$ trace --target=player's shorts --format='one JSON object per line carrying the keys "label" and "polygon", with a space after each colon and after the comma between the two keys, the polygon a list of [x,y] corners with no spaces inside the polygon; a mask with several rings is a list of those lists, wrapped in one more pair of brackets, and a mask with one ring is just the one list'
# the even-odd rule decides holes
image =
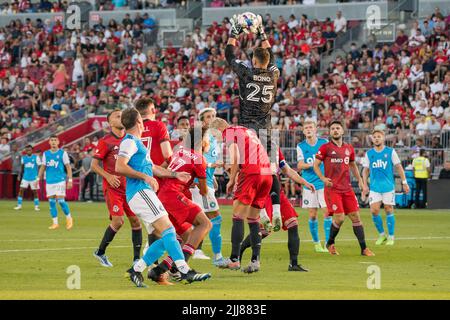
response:
{"label": "player's shorts", "polygon": [[104,191],[104,195],[106,203],[109,213],[111,220],[113,216],[117,216],[122,217],[125,215],[128,217],[134,217],[136,216],[130,207],[126,200],[126,194],[115,191],[114,188],[106,188]]}
{"label": "player's shorts", "polygon": [[181,193],[171,192],[165,192],[159,194],[162,203],[169,214],[169,217],[176,230],[177,234],[181,235],[187,231],[192,225],[197,215],[202,212],[202,209],[185,195],[186,194]]}
{"label": "player's shorts", "polygon": [[192,189],[191,188],[192,198],[193,202],[197,204],[205,213],[214,212],[219,210],[219,205],[217,200],[215,196],[215,191],[212,187],[208,187],[208,192],[206,196],[202,196],[198,187],[197,186]]}
{"label": "player's shorts", "polygon": [[234,195],[234,200],[237,200],[246,205],[249,205],[255,208],[262,209],[266,202],[267,197],[270,192],[272,184],[272,175],[261,175],[257,174],[247,175],[239,173],[237,186]]}
{"label": "player's shorts", "polygon": [[380,193],[374,191],[370,191],[369,196],[369,204],[371,205],[375,203],[381,202],[386,205],[390,205],[395,206],[395,192],[394,190],[390,192]]}
{"label": "player's shorts", "polygon": [[27,189],[28,189],[29,186],[32,190],[38,190],[39,188],[39,180],[37,179],[33,181],[29,181],[24,179],[21,180],[20,188]]}
{"label": "player's shorts", "polygon": [[[282,226],[283,230],[287,230],[290,226],[294,225],[298,225],[297,219],[298,215],[294,208],[283,191],[280,191],[280,207],[282,222]],[[266,212],[272,222],[273,210],[272,203],[270,195],[267,198],[265,205]]]}
{"label": "player's shorts", "polygon": [[57,196],[61,197],[65,197],[66,195],[66,181],[61,182],[52,184],[50,184],[46,183],[46,193],[47,197]]}
{"label": "player's shorts", "polygon": [[317,190],[314,192],[308,189],[303,188],[302,191],[302,208],[326,208],[327,206],[324,195],[324,189]]}
{"label": "player's shorts", "polygon": [[162,217],[169,215],[161,202],[158,198],[153,190],[149,189],[145,189],[137,192],[129,202],[129,206],[132,211],[141,219],[147,230],[148,234],[152,234],[154,230],[153,223]]}
{"label": "player's shorts", "polygon": [[352,190],[344,193],[340,193],[334,192],[329,190],[329,188],[325,188],[325,198],[329,215],[338,214],[343,214],[341,213],[347,214],[359,211],[359,205],[356,196]]}

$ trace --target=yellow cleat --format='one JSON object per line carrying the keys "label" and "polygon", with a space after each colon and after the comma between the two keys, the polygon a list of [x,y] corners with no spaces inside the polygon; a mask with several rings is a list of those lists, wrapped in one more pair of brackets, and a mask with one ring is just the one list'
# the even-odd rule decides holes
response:
{"label": "yellow cleat", "polygon": [[72,229],[73,225],[73,218],[67,218],[66,221],[66,229],[68,230]]}
{"label": "yellow cleat", "polygon": [[53,224],[47,229],[53,230],[59,228],[59,224]]}

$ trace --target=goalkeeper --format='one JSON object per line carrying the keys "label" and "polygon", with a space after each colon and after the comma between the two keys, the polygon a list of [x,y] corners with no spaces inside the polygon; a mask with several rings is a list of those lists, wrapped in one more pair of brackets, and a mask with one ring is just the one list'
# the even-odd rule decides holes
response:
{"label": "goalkeeper", "polygon": [[228,63],[239,78],[239,93],[240,107],[238,120],[240,125],[255,130],[262,143],[265,147],[270,158],[271,165],[273,178],[272,188],[270,193],[273,206],[273,231],[279,231],[282,223],[280,208],[280,184],[276,174],[277,166],[278,134],[275,132],[271,132],[271,111],[277,89],[277,84],[280,73],[279,69],[273,64],[274,60],[270,44],[265,33],[261,16],[257,16],[255,23],[257,27],[256,32],[257,36],[260,40],[260,46],[255,48],[251,58],[252,62],[252,66],[248,66],[242,61],[236,59],[235,48],[240,34],[244,31],[240,22],[243,18],[238,15],[234,15],[230,20],[231,25],[230,34],[225,51],[225,56]]}

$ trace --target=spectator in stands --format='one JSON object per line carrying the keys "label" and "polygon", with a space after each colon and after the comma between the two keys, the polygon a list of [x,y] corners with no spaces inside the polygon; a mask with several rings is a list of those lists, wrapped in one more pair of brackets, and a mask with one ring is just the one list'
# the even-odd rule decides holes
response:
{"label": "spectator in stands", "polygon": [[444,163],[444,167],[441,170],[439,175],[439,179],[450,179],[450,160],[448,160]]}
{"label": "spectator in stands", "polygon": [[3,136],[0,140],[0,158],[1,158],[10,153],[10,147],[8,143],[8,139],[4,137]]}
{"label": "spectator in stands", "polygon": [[335,20],[334,21],[334,30],[337,34],[344,33],[347,31],[347,21],[344,16],[343,16],[341,11],[337,11]]}

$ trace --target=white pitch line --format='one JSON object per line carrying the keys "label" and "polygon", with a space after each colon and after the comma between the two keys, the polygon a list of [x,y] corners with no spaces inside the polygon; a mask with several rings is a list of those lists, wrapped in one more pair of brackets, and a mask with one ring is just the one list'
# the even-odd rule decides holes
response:
{"label": "white pitch line", "polygon": [[[0,253],[6,253],[27,252],[34,252],[57,251],[76,250],[95,249],[99,247],[67,247],[65,248],[40,248],[20,249],[16,249],[0,250]],[[394,238],[397,240],[446,240],[450,239],[450,236],[438,237],[433,237],[404,237]],[[264,243],[286,243],[287,240],[270,240],[268,241],[264,241]],[[353,237],[353,239],[347,238],[342,239],[338,239],[339,242],[356,241]],[[107,248],[128,248],[131,246],[111,246]],[[374,241],[378,239],[372,238],[368,239],[365,241]],[[302,240],[302,242],[312,242],[312,240]],[[225,242],[229,242],[231,240],[224,239]],[[32,241],[39,241],[37,240],[29,240]],[[51,239],[52,241],[55,239]]]}

